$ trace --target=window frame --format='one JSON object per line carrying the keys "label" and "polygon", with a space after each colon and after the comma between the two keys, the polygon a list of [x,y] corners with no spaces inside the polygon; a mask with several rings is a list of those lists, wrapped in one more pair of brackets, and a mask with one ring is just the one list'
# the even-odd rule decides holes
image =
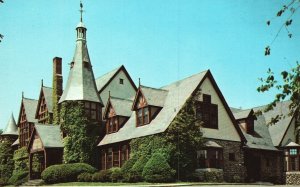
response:
{"label": "window frame", "polygon": [[[149,124],[150,124],[151,120],[150,115],[151,110],[149,106],[143,106],[145,107],[138,108],[136,111],[136,125],[137,127],[142,126]],[[145,120],[146,119],[148,120]]]}
{"label": "window frame", "polygon": [[[205,148],[207,149],[202,149],[197,151],[197,168],[203,169],[206,168],[210,168],[223,169],[224,156],[223,155],[223,149],[221,148]],[[200,152],[203,151],[205,156],[202,158],[199,156],[201,155]]]}
{"label": "window frame", "polygon": [[[216,104],[211,103],[202,101],[197,101],[196,104],[196,118],[201,121],[203,122],[203,127],[205,128],[218,129],[219,124],[218,121],[218,105]],[[211,95],[206,95],[208,96],[210,96]],[[205,95],[207,94],[203,94]]]}

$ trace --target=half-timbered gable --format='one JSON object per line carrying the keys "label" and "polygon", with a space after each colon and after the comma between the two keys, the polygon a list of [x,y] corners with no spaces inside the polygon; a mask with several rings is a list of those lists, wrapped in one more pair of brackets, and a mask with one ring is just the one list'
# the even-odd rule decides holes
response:
{"label": "half-timbered gable", "polygon": [[53,118],[53,109],[52,104],[53,106],[52,97],[52,92],[53,92],[52,88],[42,86],[38,102],[37,110],[35,116],[35,117],[38,121],[38,123],[47,124],[52,124]]}
{"label": "half-timbered gable", "polygon": [[124,99],[120,98],[110,97],[106,106],[104,114],[104,118],[106,121],[106,134],[116,132],[124,125],[131,115],[132,112],[131,109],[133,101],[132,100]]}
{"label": "half-timbered gable", "polygon": [[149,124],[156,116],[162,108],[164,104],[165,99],[168,93],[168,91],[167,90],[159,89],[152,88],[144,86],[139,86],[138,90],[135,97],[132,107],[132,110],[135,111],[136,119],[136,125],[137,127]]}
{"label": "half-timbered gable", "polygon": [[[60,126],[56,125],[35,124],[31,138],[27,148],[29,153],[29,163],[30,179],[40,178],[42,171],[46,168],[52,165],[62,163],[63,151],[63,146],[62,137],[60,129]],[[33,167],[33,158],[37,162],[38,166]]]}
{"label": "half-timbered gable", "polygon": [[33,130],[34,123],[38,121],[37,120],[35,117],[35,114],[38,102],[37,100],[25,98],[23,97],[22,99],[19,116],[18,122],[19,132],[19,141],[20,147],[27,146],[29,141],[29,139]]}

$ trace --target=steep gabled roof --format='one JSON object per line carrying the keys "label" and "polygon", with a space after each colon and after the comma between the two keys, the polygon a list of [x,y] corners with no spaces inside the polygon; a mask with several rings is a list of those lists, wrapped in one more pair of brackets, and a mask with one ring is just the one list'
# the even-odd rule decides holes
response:
{"label": "steep gabled roof", "polygon": [[38,134],[43,144],[44,148],[63,148],[62,135],[61,136],[60,126],[58,125],[52,125],[38,124],[36,123],[34,127]]}
{"label": "steep gabled roof", "polygon": [[168,92],[167,90],[154,88],[143,86],[141,85],[138,89],[138,91],[135,98],[134,103],[135,106],[137,101],[137,100],[141,93],[141,95],[146,98],[145,99],[148,105],[152,106],[163,107],[164,105],[165,100],[168,94]]}
{"label": "steep gabled roof", "polygon": [[22,105],[24,106],[27,119],[27,121],[33,123],[37,122],[37,119],[35,117],[35,113],[37,108],[38,102],[38,100],[31,99],[23,97],[22,99],[22,103],[20,109],[19,117],[18,120],[18,124],[20,121],[20,117],[22,116],[20,116],[22,111],[21,110]]}
{"label": "steep gabled roof", "polygon": [[18,130],[14,117],[12,113],[11,116],[4,131],[1,135],[13,135],[18,136],[19,132],[18,134]]}
{"label": "steep gabled roof", "polygon": [[137,89],[133,81],[129,75],[126,69],[122,64],[121,66],[101,76],[96,79],[96,82],[98,93],[101,93],[109,84],[120,71],[123,71],[133,87],[136,91]]}
{"label": "steep gabled roof", "polygon": [[52,103],[53,99],[52,95],[53,93],[53,89],[49,87],[42,86],[40,93],[40,94],[37,107],[35,115],[35,118],[37,118],[39,111],[41,100],[42,96],[46,97],[45,98],[46,105],[49,113],[53,113],[53,101]]}
{"label": "steep gabled roof", "polygon": [[[163,87],[161,89],[167,91],[167,95],[165,99],[163,107],[157,116],[152,120],[150,124],[136,128],[136,115],[133,113],[130,118],[122,128],[118,132],[106,135],[100,142],[98,146],[129,140],[134,138],[146,136],[164,132],[175,118],[184,105],[187,101],[193,94],[196,90],[202,83],[206,77],[210,78],[214,84],[216,84],[213,79],[211,74],[209,70],[194,75],[187,78]],[[228,110],[229,115],[234,125],[242,140],[245,140],[241,131],[237,125],[233,116],[226,103],[223,103]],[[216,91],[220,94],[219,90]],[[221,99],[224,101],[224,98]]]}
{"label": "steep gabled roof", "polygon": [[121,98],[111,97],[110,97],[107,104],[105,109],[104,116],[107,116],[107,112],[109,112],[109,107],[112,106],[115,111],[116,115],[119,116],[130,117],[132,113],[131,109],[133,101],[131,100]]}
{"label": "steep gabled roof", "polygon": [[[265,113],[263,113],[263,115],[267,124],[271,121],[271,118],[276,116],[277,115],[281,115],[281,114],[285,117],[281,119],[274,125],[271,125],[268,127],[272,140],[274,146],[282,146],[280,145],[283,139],[285,134],[289,127],[292,121],[293,117],[294,116],[289,116],[289,106],[291,102],[292,101],[285,101],[277,103],[276,107],[273,108],[273,110],[271,110]],[[266,104],[265,106],[262,106],[258,107],[252,109],[255,111],[259,110],[263,110],[266,108]]]}
{"label": "steep gabled roof", "polygon": [[[254,149],[268,150],[273,151],[277,151],[278,149],[274,147],[265,119],[266,118],[262,115],[255,118],[254,123],[254,132],[250,134],[246,133],[243,129],[242,131],[247,141],[246,145],[245,145],[247,148]],[[233,110],[233,113],[237,120],[238,119],[244,119],[248,117],[250,116],[248,115],[253,115],[253,110],[251,109],[248,109],[244,110]],[[240,128],[242,129],[241,125]]]}

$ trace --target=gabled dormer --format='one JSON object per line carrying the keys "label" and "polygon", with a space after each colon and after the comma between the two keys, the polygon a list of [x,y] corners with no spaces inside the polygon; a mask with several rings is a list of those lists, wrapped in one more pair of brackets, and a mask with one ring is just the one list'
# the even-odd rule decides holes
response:
{"label": "gabled dormer", "polygon": [[52,96],[52,92],[53,92],[52,88],[46,87],[42,85],[39,97],[37,108],[35,115],[35,117],[38,121],[39,123],[46,124],[52,124],[53,118]]}
{"label": "gabled dormer", "polygon": [[163,107],[164,105],[165,99],[168,93],[168,91],[161,89],[152,88],[143,86],[140,85],[136,94],[132,107],[132,111],[135,111],[136,115],[136,125],[137,127],[149,124],[156,116]]}
{"label": "gabled dormer", "polygon": [[249,110],[243,110],[239,112],[234,113],[234,116],[238,123],[241,129],[248,134],[253,134],[254,132],[254,120],[258,119],[255,117],[254,112],[252,109],[247,109]]}
{"label": "gabled dormer", "polygon": [[108,134],[116,132],[124,125],[131,115],[132,113],[131,108],[133,101],[131,100],[113,97],[109,96],[109,97],[105,110],[104,114],[104,118],[106,121],[106,133]]}

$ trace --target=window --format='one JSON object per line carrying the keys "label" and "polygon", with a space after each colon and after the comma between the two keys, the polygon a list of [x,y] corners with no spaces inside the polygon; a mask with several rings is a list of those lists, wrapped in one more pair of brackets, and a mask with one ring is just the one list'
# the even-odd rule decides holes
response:
{"label": "window", "polygon": [[218,129],[218,105],[210,103],[210,96],[206,95],[207,96],[203,95],[205,99],[205,102],[198,101],[196,104],[196,115],[197,119],[203,122],[203,127],[208,128]]}
{"label": "window", "polygon": [[297,149],[290,149],[290,155],[297,155]]}
{"label": "window", "polygon": [[106,169],[108,169],[112,167],[112,163],[113,159],[112,161],[113,157],[113,153],[112,148],[110,148],[108,149],[107,158]]}
{"label": "window", "polygon": [[211,103],[211,96],[206,94],[203,94],[203,102],[206,103]]}
{"label": "window", "polygon": [[120,78],[119,80],[119,84],[122,84],[123,86],[124,82],[124,79]]}
{"label": "window", "polygon": [[137,117],[137,126],[142,126],[150,123],[150,121],[149,108],[147,107],[142,108],[138,109],[136,113]]}
{"label": "window", "polygon": [[197,161],[198,168],[222,168],[223,162],[223,153],[222,149],[208,149],[206,150],[201,150],[197,151],[197,155],[198,163]]}
{"label": "window", "polygon": [[127,146],[125,145],[124,144],[121,148],[121,167],[123,165],[128,158],[127,157]]}
{"label": "window", "polygon": [[235,161],[235,153],[229,153],[229,161]]}
{"label": "window", "polygon": [[119,150],[116,148],[114,148],[113,157],[113,167],[119,167]]}
{"label": "window", "polygon": [[107,122],[107,133],[111,133],[119,131],[118,130],[118,118],[116,117],[112,117],[108,119]]}
{"label": "window", "polygon": [[101,120],[101,110],[100,106],[95,103],[89,102],[85,102],[84,107],[85,105],[85,112],[86,116],[92,120]]}

